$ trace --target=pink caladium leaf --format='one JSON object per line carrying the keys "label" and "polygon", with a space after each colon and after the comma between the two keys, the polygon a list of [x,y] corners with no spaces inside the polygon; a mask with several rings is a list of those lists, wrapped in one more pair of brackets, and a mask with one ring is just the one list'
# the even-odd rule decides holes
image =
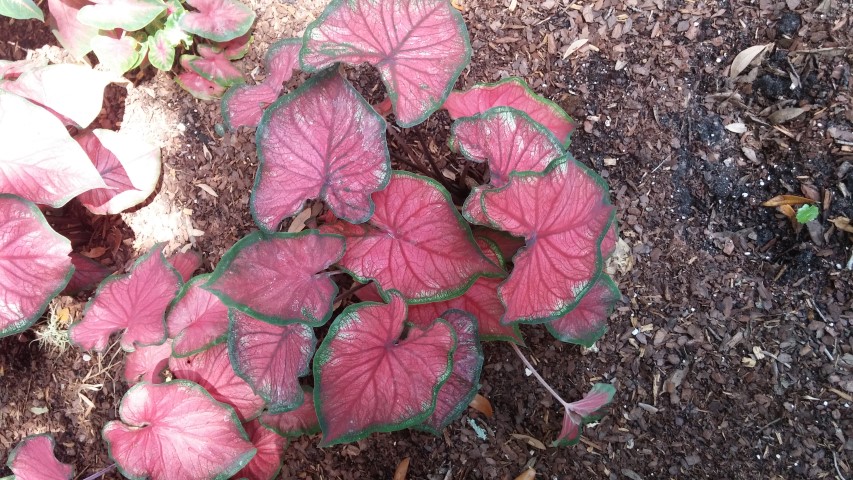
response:
{"label": "pink caladium leaf", "polygon": [[293,410],[301,404],[304,396],[298,378],[310,374],[310,363],[315,349],[316,339],[312,328],[302,323],[296,323],[280,326],[264,322],[233,309],[230,313],[228,348],[234,370],[242,378],[267,402],[267,408],[270,413],[276,413]]}
{"label": "pink caladium leaf", "polygon": [[199,57],[190,55],[185,55],[188,64],[192,70],[203,78],[216,84],[226,88],[230,86],[243,83],[244,81],[242,73],[225,55],[218,47],[215,52],[212,51],[206,56]]}
{"label": "pink caladium leaf", "polygon": [[141,30],[154,20],[158,15],[166,10],[166,4],[161,0],[93,0],[94,4],[82,7],[77,16],[77,20],[84,24],[104,30],[122,29],[128,31],[134,31]]}
{"label": "pink caladium leaf", "polygon": [[[448,310],[438,317],[446,321],[453,327],[457,340],[452,362],[452,373],[445,383],[441,386],[436,399],[436,407],[432,414],[421,424],[415,427],[438,435],[446,427],[461,416],[478,391],[484,356],[478,335],[477,320],[468,313],[457,310]],[[428,328],[434,319],[427,322],[414,320],[414,324],[421,328]]]}
{"label": "pink caladium leaf", "polygon": [[219,99],[225,91],[225,87],[219,85],[204,78],[194,71],[188,69],[175,77],[175,81],[184,89],[198,99],[206,101]]}
{"label": "pink caladium leaf", "polygon": [[61,293],[65,295],[75,295],[81,292],[92,290],[98,286],[102,281],[115,271],[90,258],[84,256],[76,252],[70,252],[71,263],[74,265],[74,272],[69,282]]}
{"label": "pink caladium leaf", "polygon": [[410,127],[422,122],[441,106],[461,72],[470,61],[471,51],[468,33],[461,14],[446,0],[392,0],[380,2],[371,0],[332,1],[321,16],[306,29],[301,61],[305,71],[314,72],[339,62],[357,65],[368,62],[378,69],[393,104],[398,125]]}
{"label": "pink caladium leaf", "polygon": [[597,420],[602,416],[607,405],[611,403],[616,389],[610,384],[597,383],[580,401],[564,405],[565,411],[561,432],[557,438],[551,445],[555,447],[573,445],[579,441],[583,425]]}
{"label": "pink caladium leaf", "polygon": [[566,314],[592,286],[603,266],[602,243],[613,223],[614,209],[610,203],[607,187],[603,180],[567,155],[564,160],[554,163],[542,173],[513,173],[508,184],[498,189],[483,192],[481,205],[491,222],[508,233],[526,238],[527,246],[515,254],[513,272],[497,291],[507,310],[502,322],[509,325],[517,322],[542,323]]}
{"label": "pink caladium leaf", "polygon": [[81,194],[78,198],[85,207],[95,214],[117,214],[141,203],[154,191],[161,172],[160,150],[133,135],[102,129],[96,129],[77,136],[75,139],[86,152],[106,184],[108,188],[93,189]]}
{"label": "pink caladium leaf", "polygon": [[553,133],[556,138],[565,146],[569,145],[571,133],[575,130],[575,122],[555,103],[537,94],[531,90],[524,80],[516,77],[511,77],[492,84],[478,84],[465,91],[452,91],[443,106],[448,112],[452,119],[467,117],[482,113],[495,107],[504,106],[523,111],[535,121],[541,124]]}
{"label": "pink caladium leaf", "polygon": [[264,400],[255,394],[250,386],[234,372],[229,358],[227,344],[218,344],[190,357],[181,358],[171,357],[169,361],[169,368],[176,378],[192,381],[201,385],[215,399],[234,407],[241,421],[245,421],[257,417],[264,408]]}
{"label": "pink caladium leaf", "polygon": [[253,39],[252,34],[248,32],[240,36],[229,41],[216,43],[216,46],[221,49],[229,60],[238,60],[244,57],[248,52]]}
{"label": "pink caladium leaf", "polygon": [[[488,242],[492,251],[500,257],[499,264],[503,266],[513,258],[519,249],[525,245],[524,238],[515,237],[505,232],[495,230],[480,226],[474,226],[472,232],[479,245],[482,239]],[[484,247],[483,251],[488,254],[488,252]]]}
{"label": "pink caladium leaf", "polygon": [[287,443],[286,439],[267,428],[256,419],[242,424],[257,452],[257,453],[245,467],[235,474],[232,478],[251,480],[271,480],[277,477],[282,465],[284,452]]}
{"label": "pink caladium leaf", "polygon": [[171,70],[175,60],[175,46],[169,38],[166,30],[158,30],[154,35],[150,35],[147,40],[148,46],[148,59],[152,66],[160,70],[165,71]]}
{"label": "pink caladium leaf", "polygon": [[553,336],[561,341],[590,347],[607,331],[607,321],[615,306],[621,297],[617,286],[608,275],[602,272],[599,278],[590,289],[568,313],[556,319],[546,323],[546,327]]}
{"label": "pink caladium leaf", "polygon": [[227,305],[251,316],[275,324],[284,324],[300,322],[319,327],[331,318],[333,301],[337,293],[337,286],[324,270],[342,258],[345,246],[344,239],[337,235],[322,234],[315,230],[307,230],[299,233],[280,233],[267,235],[260,232],[253,232],[236,243],[223,257],[204,288],[215,294]]}
{"label": "pink caladium leaf", "polygon": [[255,19],[255,15],[253,11],[238,0],[187,0],[187,3],[196,10],[188,11],[180,18],[179,25],[185,31],[218,42],[225,42],[241,36],[248,32]]}
{"label": "pink caladium leaf", "polygon": [[104,280],[85,307],[82,320],[71,325],[69,333],[71,341],[85,350],[105,351],[111,334],[121,331],[120,345],[126,351],[132,351],[138,346],[161,344],[166,338],[165,312],[181,286],[180,275],[169,264],[162,252],[164,246],[160,243],[135,262],[127,274],[111,276]]}
{"label": "pink caladium leaf", "polygon": [[188,281],[193,277],[193,273],[202,266],[202,259],[201,254],[193,250],[187,250],[185,251],[173,253],[168,259],[169,263],[179,272],[184,282]]}
{"label": "pink caladium leaf", "polygon": [[347,249],[339,264],[363,283],[375,279],[379,285],[382,296],[387,299],[387,290],[396,289],[412,304],[440,301],[461,295],[481,276],[501,276],[502,270],[490,262],[477,247],[467,224],[456,210],[446,190],[433,180],[405,172],[394,172],[388,187],[372,196],[377,209],[367,224],[359,225],[338,221],[324,226],[323,231],[342,234],[346,239]]}
{"label": "pink caladium leaf", "polygon": [[[0,192],[14,194],[36,203],[60,207],[79,194],[91,189],[105,187],[104,182],[82,148],[69,136],[65,127],[60,120],[46,110],[19,96],[0,89],[0,145],[4,145],[0,153]],[[40,128],[31,128],[36,124]]]}
{"label": "pink caladium leaf", "polygon": [[251,199],[252,214],[257,224],[266,231],[274,231],[282,220],[301,211],[307,199],[321,198],[335,215],[353,223],[360,223],[369,219],[374,209],[369,195],[387,185],[391,169],[385,134],[386,123],[344,78],[332,70],[312,78],[295,91],[280,99],[266,110],[256,132],[259,164]]}
{"label": "pink caladium leaf", "polygon": [[320,427],[316,412],[314,401],[313,390],[309,387],[303,387],[303,403],[295,409],[287,412],[273,414],[273,413],[266,412],[259,417],[260,422],[265,426],[281,436],[291,438],[306,435],[311,435],[320,432]]}
{"label": "pink caladium leaf", "polygon": [[247,465],[256,452],[232,407],[214,400],[200,385],[182,380],[175,380],[164,384],[140,383],[130,389],[122,399],[119,410],[120,420],[109,421],[103,430],[103,437],[106,441],[110,457],[117,463],[119,471],[127,478],[157,480],[180,479],[226,479]]}
{"label": "pink caladium leaf", "polygon": [[314,359],[315,401],[323,433],[322,446],[352,441],[362,438],[373,432],[386,432],[404,429],[422,422],[431,415],[435,408],[438,391],[450,375],[456,342],[453,327],[440,318],[425,329],[411,328],[407,336],[403,336],[406,313],[406,301],[396,292],[389,292],[390,304],[361,303],[349,306],[333,322]]}
{"label": "pink caladium leaf", "polygon": [[43,67],[48,64],[48,60],[45,58],[32,58],[15,61],[0,60],[0,79],[7,80],[13,80],[17,78],[25,72],[39,67]]}
{"label": "pink caladium leaf", "polygon": [[2,296],[0,303],[0,338],[21,332],[33,324],[47,308],[50,301],[68,284],[74,269],[70,258],[71,248],[70,241],[53,230],[35,204],[12,195],[0,194],[0,289]]}
{"label": "pink caladium leaf", "polygon": [[290,80],[295,70],[299,69],[299,55],[302,44],[302,38],[286,38],[278,41],[271,45],[268,50],[265,57],[265,67],[268,77],[264,80],[275,84],[280,85]]}
{"label": "pink caladium leaf", "polygon": [[74,476],[74,470],[72,466],[58,461],[54,454],[55,442],[53,437],[48,434],[26,436],[11,450],[6,464],[12,472],[15,478],[22,480],[71,480]]}
{"label": "pink caladium leaf", "polygon": [[161,374],[167,367],[169,358],[172,354],[172,341],[168,339],[160,345],[155,345],[140,347],[126,356],[125,363],[124,377],[126,382],[130,384],[135,384],[141,381],[145,381],[149,383],[163,383]]}
{"label": "pink caladium leaf", "polygon": [[173,340],[172,350],[175,357],[186,357],[201,352],[214,345],[226,342],[228,331],[228,309],[219,298],[201,287],[209,278],[209,274],[196,276],[185,284],[171,306],[166,319],[168,334]]}
{"label": "pink caladium leaf", "polygon": [[93,5],[89,0],[48,0],[49,16],[48,20],[52,31],[62,46],[76,58],[81,59],[92,50],[90,41],[98,35],[99,29],[82,23],[76,18],[82,6]]}
{"label": "pink caladium leaf", "polygon": [[134,37],[130,35],[126,35],[124,31],[117,29],[118,34],[112,32],[95,37],[91,42],[92,48],[101,66],[105,69],[109,71],[121,74],[138,67],[147,56],[148,42],[140,42]]}

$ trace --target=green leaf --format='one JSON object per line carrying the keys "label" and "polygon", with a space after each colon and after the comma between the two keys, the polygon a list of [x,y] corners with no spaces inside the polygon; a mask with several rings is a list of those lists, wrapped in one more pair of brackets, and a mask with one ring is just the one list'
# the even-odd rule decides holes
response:
{"label": "green leaf", "polygon": [[106,30],[118,28],[128,31],[140,30],[150,23],[166,9],[166,4],[159,0],[108,0],[92,5],[83,6],[76,18],[83,24]]}
{"label": "green leaf", "polygon": [[31,0],[0,0],[0,15],[22,20],[31,19],[38,19],[44,23],[44,15],[40,8]]}
{"label": "green leaf", "polygon": [[807,223],[816,219],[819,213],[818,207],[814,205],[802,205],[797,211],[796,216],[797,222],[801,224]]}

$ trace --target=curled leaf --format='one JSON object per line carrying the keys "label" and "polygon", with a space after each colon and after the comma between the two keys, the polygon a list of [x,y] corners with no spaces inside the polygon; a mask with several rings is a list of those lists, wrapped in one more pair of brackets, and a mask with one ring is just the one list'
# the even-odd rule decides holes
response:
{"label": "curled leaf", "polygon": [[730,71],[729,78],[735,78],[742,72],[757,58],[769,48],[773,46],[773,43],[768,44],[752,46],[740,52],[734,59]]}

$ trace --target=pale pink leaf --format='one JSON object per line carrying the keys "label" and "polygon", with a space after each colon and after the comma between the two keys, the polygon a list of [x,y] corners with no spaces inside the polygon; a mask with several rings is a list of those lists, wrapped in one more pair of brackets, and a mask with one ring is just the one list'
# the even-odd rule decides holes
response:
{"label": "pale pink leaf", "polygon": [[74,476],[74,470],[72,466],[58,461],[54,454],[55,442],[53,437],[48,434],[40,434],[26,437],[19,442],[9,453],[7,464],[16,479],[21,480],[71,480]]}
{"label": "pale pink leaf", "polygon": [[210,274],[194,277],[184,285],[169,310],[166,321],[169,337],[173,338],[173,353],[175,357],[186,357],[200,352],[214,345],[222,343],[226,340],[228,331],[228,309],[219,298],[202,288],[202,284],[207,281]]}
{"label": "pale pink leaf", "polygon": [[316,412],[314,401],[313,390],[309,387],[303,387],[304,400],[300,406],[293,410],[286,412],[273,414],[273,413],[266,412],[259,417],[261,423],[281,436],[290,438],[305,435],[309,435],[320,432],[320,427]]}
{"label": "pale pink leaf", "polygon": [[133,384],[143,381],[150,383],[162,383],[162,379],[160,375],[168,366],[168,360],[172,353],[172,341],[168,338],[165,342],[159,345],[144,346],[138,348],[126,356],[125,363],[124,378],[129,384]]}
{"label": "pale pink leaf", "polygon": [[204,78],[194,71],[188,69],[175,77],[175,81],[184,89],[190,93],[196,98],[200,100],[214,100],[220,98],[225,91],[225,88]]}
{"label": "pale pink leaf", "polygon": [[48,19],[52,31],[62,46],[78,59],[81,59],[92,50],[91,43],[92,39],[99,35],[99,28],[86,25],[78,20],[77,16],[81,8],[93,3],[87,0],[47,0],[50,15]]}
{"label": "pale pink leaf", "polygon": [[255,85],[242,84],[231,86],[221,99],[221,108],[225,127],[232,132],[240,126],[256,127],[260,121],[266,108],[278,98],[282,88],[280,85],[273,85],[266,81]]}
{"label": "pale pink leaf", "polygon": [[234,475],[233,478],[252,480],[272,480],[277,476],[281,468],[287,440],[266,427],[256,419],[242,425],[258,452],[245,467]]}
{"label": "pale pink leaf", "polygon": [[605,407],[611,403],[616,389],[610,384],[596,383],[590,391],[580,400],[566,405],[561,432],[552,444],[553,447],[573,445],[579,441],[583,425],[598,420],[604,413]]}
{"label": "pale pink leaf", "polygon": [[193,277],[193,273],[202,266],[202,258],[201,254],[194,250],[187,250],[185,251],[173,253],[168,259],[170,263],[180,274],[184,282],[188,282]]}
{"label": "pale pink leaf", "polygon": [[187,3],[196,10],[189,10],[180,18],[179,25],[185,31],[218,42],[228,41],[247,33],[255,19],[255,13],[239,0],[187,0]]}
{"label": "pale pink leaf", "polygon": [[217,48],[215,52],[211,52],[206,56],[199,57],[193,56],[188,56],[188,63],[190,68],[205,79],[226,88],[232,85],[244,83],[242,72],[226,57],[223,51]]}
{"label": "pale pink leaf", "polygon": [[111,33],[102,34],[92,39],[91,45],[101,67],[107,70],[115,73],[122,74],[139,66],[146,57],[149,45],[148,42],[139,42],[135,37],[128,35]]}

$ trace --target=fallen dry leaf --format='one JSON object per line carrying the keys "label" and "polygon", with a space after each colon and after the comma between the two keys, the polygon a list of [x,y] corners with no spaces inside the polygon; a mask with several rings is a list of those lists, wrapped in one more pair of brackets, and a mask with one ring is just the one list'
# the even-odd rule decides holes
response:
{"label": "fallen dry leaf", "polygon": [[536,474],[536,470],[532,468],[529,468],[523,472],[518,476],[513,480],[532,480],[534,479]]}
{"label": "fallen dry leaf", "polygon": [[296,233],[301,231],[305,229],[306,225],[306,221],[311,217],[312,213],[312,208],[305,208],[295,217],[288,228],[288,233]]}
{"label": "fallen dry leaf", "polygon": [[562,59],[565,59],[572,54],[588,43],[589,39],[585,38],[581,38],[583,39],[578,39],[574,41],[564,53],[562,56]]}
{"label": "fallen dry leaf", "polygon": [[740,52],[734,59],[730,71],[730,78],[736,78],[741,73],[757,58],[770,47],[774,44],[771,43],[769,44],[759,45],[750,47]]}
{"label": "fallen dry leaf", "polygon": [[405,457],[398,465],[395,471],[393,476],[393,480],[405,480],[407,475],[408,470],[410,461],[410,457]]}
{"label": "fallen dry leaf", "polygon": [[514,438],[526,441],[529,445],[533,447],[541,450],[545,450],[546,448],[545,444],[539,440],[530,436],[522,434],[513,433],[512,436]]}
{"label": "fallen dry leaf", "polygon": [[791,120],[797,117],[808,110],[801,108],[784,108],[775,112],[768,116],[768,121],[772,124],[778,124],[786,122]]}
{"label": "fallen dry leaf", "polygon": [[765,207],[778,207],[784,205],[792,205],[813,204],[817,202],[809,198],[795,195],[779,195],[760,204]]}
{"label": "fallen dry leaf", "polygon": [[747,128],[745,124],[743,123],[737,122],[739,123],[732,123],[725,126],[726,130],[731,131],[731,132],[741,134],[746,132]]}
{"label": "fallen dry leaf", "polygon": [[840,216],[829,220],[838,228],[838,229],[849,233],[853,233],[853,224],[849,218]]}
{"label": "fallen dry leaf", "polygon": [[484,414],[486,417],[491,418],[494,414],[492,406],[488,399],[481,395],[482,394],[477,394],[468,405],[472,408]]}

